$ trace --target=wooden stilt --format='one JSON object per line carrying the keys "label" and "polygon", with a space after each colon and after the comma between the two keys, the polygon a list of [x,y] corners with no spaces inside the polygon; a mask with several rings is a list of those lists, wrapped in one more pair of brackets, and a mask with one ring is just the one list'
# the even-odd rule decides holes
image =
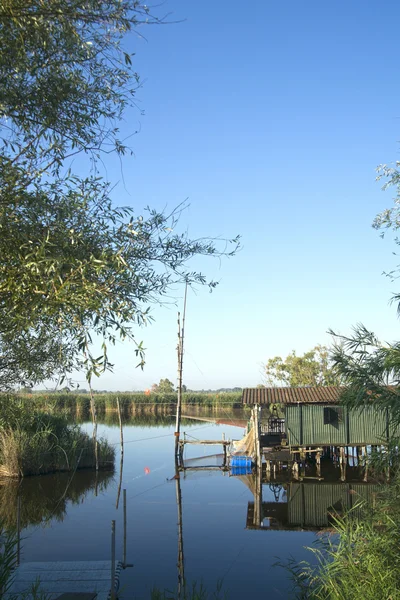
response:
{"label": "wooden stilt", "polygon": [[321,475],[321,454],[322,453],[318,452],[316,454],[316,466],[317,476],[320,477]]}
{"label": "wooden stilt", "polygon": [[357,462],[357,466],[360,466],[362,463],[362,450],[360,446],[357,446],[356,449]]}
{"label": "wooden stilt", "polygon": [[368,480],[368,474],[369,462],[368,458],[367,449],[365,445],[362,449],[364,458],[364,467],[365,465],[364,474],[364,481],[367,482]]}

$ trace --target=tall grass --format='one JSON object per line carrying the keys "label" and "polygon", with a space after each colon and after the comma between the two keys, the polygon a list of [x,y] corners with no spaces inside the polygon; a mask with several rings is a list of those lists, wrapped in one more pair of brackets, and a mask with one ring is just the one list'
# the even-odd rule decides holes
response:
{"label": "tall grass", "polygon": [[[25,402],[15,397],[0,397],[0,476],[19,478],[26,475],[34,475],[60,471],[70,471],[79,468],[95,468],[94,449],[94,441],[76,425],[68,424],[66,416],[41,412],[35,407],[28,408]],[[115,451],[106,440],[98,440],[99,458],[99,465],[102,468],[113,466]]]}
{"label": "tall grass", "polygon": [[[125,412],[134,410],[137,406],[175,406],[177,402],[177,394],[162,394],[138,392],[130,393],[95,393],[96,408],[100,412],[117,410],[116,398],[119,398],[121,407]],[[90,408],[90,399],[89,394],[70,393],[26,394],[15,394],[15,397],[25,404],[46,411],[53,410],[56,405],[60,409],[89,412]],[[241,407],[241,392],[204,393],[200,392],[185,392],[182,397],[183,405],[212,407],[217,406],[233,407],[237,408]]]}

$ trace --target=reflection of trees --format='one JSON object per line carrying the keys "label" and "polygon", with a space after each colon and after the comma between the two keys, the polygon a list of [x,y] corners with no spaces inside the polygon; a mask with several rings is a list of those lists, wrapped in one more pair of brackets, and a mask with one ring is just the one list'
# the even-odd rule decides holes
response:
{"label": "reflection of trees", "polygon": [[[12,529],[16,527],[17,519],[17,503],[18,493],[21,497],[21,530],[31,525],[37,525],[43,523],[52,518],[62,521],[66,515],[68,502],[77,503],[82,503],[87,495],[96,489],[96,473],[89,470],[82,470],[75,473],[71,481],[71,473],[63,473],[52,475],[44,475],[39,477],[25,478],[20,482],[13,480],[0,480],[0,521],[5,528]],[[97,484],[99,491],[105,490],[113,479],[113,472],[107,471],[99,471],[97,475]]]}
{"label": "reflection of trees", "polygon": [[[157,427],[174,427],[175,425],[174,421],[175,415],[172,410],[170,411],[165,411],[161,413],[157,413],[149,411],[141,411],[134,414],[122,414],[122,419],[124,426],[146,427],[150,428]],[[97,423],[113,427],[119,427],[119,418],[117,412],[106,412],[108,413],[98,414]],[[71,413],[71,420],[75,423],[85,423],[90,421],[90,413],[81,413],[75,416],[75,413]],[[181,421],[181,425],[186,426],[193,426],[196,422],[195,420],[182,418]]]}
{"label": "reflection of trees", "polygon": [[[161,413],[156,413],[151,411],[141,410],[134,414],[123,413],[122,416],[123,424],[144,427],[149,427],[159,426],[170,427],[174,425],[172,411],[164,411]],[[98,424],[102,424],[113,427],[119,427],[119,421],[118,412],[109,412],[98,414]],[[84,423],[90,421],[90,414],[81,412],[77,416],[75,413],[71,413],[72,420],[76,423]],[[193,424],[193,421],[187,420],[187,424]]]}

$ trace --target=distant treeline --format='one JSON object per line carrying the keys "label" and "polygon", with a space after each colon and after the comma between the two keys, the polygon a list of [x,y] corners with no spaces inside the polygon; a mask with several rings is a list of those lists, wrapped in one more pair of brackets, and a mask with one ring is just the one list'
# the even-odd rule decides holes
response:
{"label": "distant treeline", "polygon": [[[135,412],[142,407],[165,407],[177,405],[177,393],[162,394],[139,392],[127,393],[109,392],[95,394],[96,409],[100,412],[117,410],[117,398],[124,412]],[[53,409],[56,404],[58,408],[76,411],[89,412],[90,408],[90,397],[88,393],[63,392],[53,392],[49,393],[16,393],[12,395],[19,398],[25,402],[30,401],[37,409]],[[210,393],[196,392],[185,392],[182,396],[183,405],[212,407],[216,406],[241,407],[241,392],[233,392]]]}

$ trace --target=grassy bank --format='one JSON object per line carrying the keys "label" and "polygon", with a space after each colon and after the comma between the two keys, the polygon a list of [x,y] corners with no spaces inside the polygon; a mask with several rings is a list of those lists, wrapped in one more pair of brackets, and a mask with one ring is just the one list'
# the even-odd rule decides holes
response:
{"label": "grassy bank", "polygon": [[[94,394],[97,410],[101,412],[117,410],[117,397],[124,412],[133,412],[142,407],[165,407],[177,405],[177,394],[162,394],[138,392],[132,393],[116,393],[98,393]],[[55,392],[44,394],[39,393],[29,394],[15,394],[15,398],[28,403],[38,409],[45,410],[53,410],[56,405],[60,409],[86,412],[90,411],[90,398],[89,394],[71,392],[67,393]],[[232,408],[241,408],[241,392],[221,393],[185,392],[182,399],[184,406],[216,407],[221,406]]]}
{"label": "grassy bank", "polygon": [[[76,425],[69,424],[65,416],[41,410],[13,396],[9,397],[3,396],[0,400],[0,476],[19,478],[23,476],[95,467],[94,448],[94,441]],[[105,468],[113,465],[115,450],[104,440],[98,440],[99,468]]]}

